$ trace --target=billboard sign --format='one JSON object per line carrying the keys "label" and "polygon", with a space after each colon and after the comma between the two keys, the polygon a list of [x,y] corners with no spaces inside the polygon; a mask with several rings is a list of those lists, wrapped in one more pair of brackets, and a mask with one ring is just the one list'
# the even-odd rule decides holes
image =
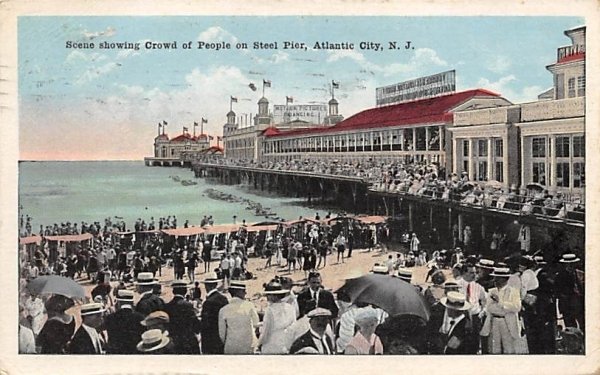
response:
{"label": "billboard sign", "polygon": [[454,93],[456,89],[455,74],[455,70],[448,71],[399,83],[392,85],[376,88],[376,106],[383,106],[439,96],[447,94]]}
{"label": "billboard sign", "polygon": [[287,105],[274,105],[273,114],[275,123],[283,123],[293,121],[297,119],[315,124],[321,124],[327,115],[327,104],[289,104]]}

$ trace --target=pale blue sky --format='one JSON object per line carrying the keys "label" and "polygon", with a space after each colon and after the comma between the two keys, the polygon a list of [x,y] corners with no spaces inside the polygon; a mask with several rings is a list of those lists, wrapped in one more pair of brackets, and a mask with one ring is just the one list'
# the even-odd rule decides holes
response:
{"label": "pale blue sky", "polygon": [[[272,80],[272,89],[267,89],[266,96],[272,104],[285,104],[285,96],[293,96],[296,103],[324,102],[328,100],[327,84],[334,78],[341,86],[336,96],[340,102],[340,111],[346,117],[374,105],[376,87],[452,69],[456,69],[458,90],[480,87],[498,92],[513,102],[530,101],[552,85],[552,76],[544,67],[556,60],[556,48],[570,43],[562,31],[585,23],[584,19],[572,17],[325,17],[19,17],[20,146],[22,159],[101,159],[140,158],[151,153],[157,123],[163,120],[169,121],[168,133],[173,136],[203,117],[209,120],[206,131],[219,135],[229,108],[229,95],[238,96],[239,102],[233,107],[237,114],[256,114],[262,79]],[[353,51],[316,51],[311,49],[316,41],[351,42],[356,45]],[[141,42],[140,51],[99,49],[99,42]],[[197,40],[232,42],[232,49],[220,51],[195,49]],[[143,47],[145,41],[177,41],[177,50],[148,50]],[[411,40],[415,50],[387,50],[387,42]],[[278,42],[278,50],[256,50],[251,48],[254,41]],[[95,43],[95,49],[65,49],[66,41]],[[308,50],[283,50],[283,41],[306,42]],[[360,41],[382,43],[383,51],[360,50]],[[235,50],[235,41],[249,43],[249,50]],[[193,41],[192,50],[182,49],[182,42]],[[260,89],[255,93],[247,87],[251,81]]]}

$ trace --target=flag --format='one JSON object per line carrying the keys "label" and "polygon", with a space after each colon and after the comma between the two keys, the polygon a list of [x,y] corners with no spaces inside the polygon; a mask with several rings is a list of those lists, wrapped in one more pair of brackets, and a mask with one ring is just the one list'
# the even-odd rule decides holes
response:
{"label": "flag", "polygon": [[248,85],[249,87],[252,91],[256,91],[257,89],[257,88],[254,83],[251,83]]}
{"label": "flag", "polygon": [[236,104],[238,100],[237,97],[235,97],[231,96],[231,102],[236,102]]}
{"label": "flag", "polygon": [[183,127],[183,131],[184,133],[188,131],[188,128],[187,127]]}
{"label": "flag", "polygon": [[194,127],[198,126],[199,124],[196,122],[194,122]]}
{"label": "flag", "polygon": [[[203,118],[202,119],[202,123],[208,123],[208,120]],[[237,102],[237,99],[236,100]]]}
{"label": "flag", "polygon": [[264,80],[263,78],[263,85],[266,87],[271,87],[271,81],[269,80]]}
{"label": "flag", "polygon": [[167,122],[163,120],[163,125],[167,125]]}
{"label": "flag", "polygon": [[209,140],[213,140],[214,138],[214,137],[209,135],[209,137],[208,135]]}
{"label": "flag", "polygon": [[223,137],[221,136],[217,136],[217,140],[221,141],[222,139],[223,141]]}
{"label": "flag", "polygon": [[159,121],[158,125],[160,129],[162,126],[162,125]]}
{"label": "flag", "polygon": [[339,89],[339,82],[334,82],[336,81],[332,80],[332,87],[335,89]]}
{"label": "flag", "polygon": [[293,103],[293,97],[286,96],[286,104],[291,103]]}

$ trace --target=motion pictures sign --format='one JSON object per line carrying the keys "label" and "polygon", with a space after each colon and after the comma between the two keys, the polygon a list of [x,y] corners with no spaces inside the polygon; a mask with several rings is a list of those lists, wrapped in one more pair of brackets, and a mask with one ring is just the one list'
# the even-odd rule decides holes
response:
{"label": "motion pictures sign", "polygon": [[297,119],[310,122],[311,123],[321,123],[327,115],[327,107],[325,104],[313,105],[307,105],[300,104],[296,105],[274,105],[274,110],[273,112],[275,123],[292,121]]}
{"label": "motion pictures sign", "polygon": [[434,97],[455,92],[456,88],[455,77],[455,69],[429,76],[421,77],[416,79],[378,88],[376,90],[376,105],[381,106]]}

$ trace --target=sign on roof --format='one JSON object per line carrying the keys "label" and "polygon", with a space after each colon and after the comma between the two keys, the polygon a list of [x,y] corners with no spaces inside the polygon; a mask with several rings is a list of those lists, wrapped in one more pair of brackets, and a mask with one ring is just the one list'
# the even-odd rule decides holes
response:
{"label": "sign on roof", "polygon": [[327,115],[327,104],[289,104],[287,105],[274,105],[274,109],[273,114],[275,123],[279,124],[293,121],[298,119],[304,121],[314,124],[321,124]]}
{"label": "sign on roof", "polygon": [[448,71],[399,83],[392,85],[376,88],[376,106],[383,106],[439,96],[454,93],[456,89],[455,76],[455,70]]}

